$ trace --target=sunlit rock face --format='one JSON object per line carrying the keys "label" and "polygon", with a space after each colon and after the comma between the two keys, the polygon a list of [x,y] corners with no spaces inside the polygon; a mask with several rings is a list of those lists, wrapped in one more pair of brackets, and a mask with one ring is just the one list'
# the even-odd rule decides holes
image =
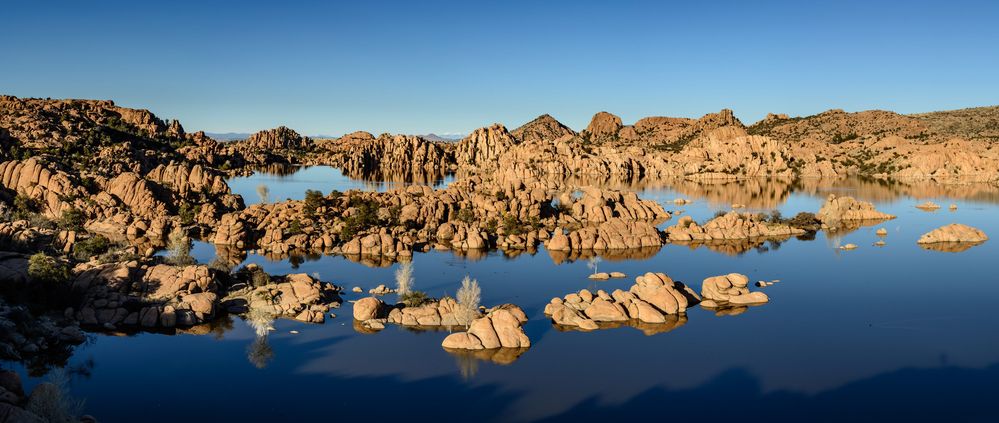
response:
{"label": "sunlit rock face", "polygon": [[685,313],[688,307],[695,305],[700,301],[700,297],[685,285],[672,279],[664,273],[647,273],[635,278],[635,284],[627,291],[616,289],[611,294],[601,289],[594,293],[586,289],[558,298],[553,298],[545,307],[544,313],[551,317],[554,324],[563,327],[576,328],[580,330],[594,330],[603,328],[602,323],[630,322],[654,325],[665,324],[675,327],[680,321],[669,317]]}

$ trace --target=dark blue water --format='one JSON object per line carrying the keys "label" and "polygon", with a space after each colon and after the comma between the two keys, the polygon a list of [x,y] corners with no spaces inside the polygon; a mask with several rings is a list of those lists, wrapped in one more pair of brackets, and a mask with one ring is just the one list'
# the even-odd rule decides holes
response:
{"label": "dark blue water", "polygon": [[[998,235],[997,206],[986,195],[930,196],[945,208],[931,214],[912,207],[926,199],[923,195],[829,186],[794,193],[776,201],[784,215],[817,210],[830,190],[874,200],[880,210],[898,215],[898,219],[831,238],[821,232],[811,241],[793,239],[736,255],[670,244],[650,259],[600,262],[599,271],[624,271],[629,279],[592,283],[585,260],[557,265],[544,250],[511,259],[496,251],[479,260],[464,259],[446,251],[414,255],[416,287],[434,296],[453,294],[466,274],[481,282],[484,304],[515,303],[524,308],[530,319],[525,328],[534,346],[509,366],[451,355],[439,346],[447,332],[416,332],[392,326],[377,334],[360,334],[353,329],[349,302],[322,326],[280,320],[267,341],[273,355],[261,369],[246,357],[255,338],[252,328],[235,317],[231,329],[204,335],[143,334],[129,337],[95,336],[93,343],[80,347],[70,362],[75,366],[93,364],[88,376],[73,376],[72,393],[87,400],[86,411],[105,421],[277,421],[358,418],[436,420],[616,420],[632,415],[656,419],[811,421],[999,421],[999,413],[991,404],[999,390],[999,316],[993,310],[999,297],[999,281],[994,272],[999,245],[993,240],[958,254],[924,250],[914,242],[922,233],[951,222],[965,223]],[[652,335],[627,327],[585,333],[556,331],[541,310],[551,298],[584,288],[627,289],[636,274],[661,271],[698,289],[703,278],[737,271],[753,279],[782,281],[764,289],[772,301],[735,316],[719,316],[700,308],[690,309],[685,324],[669,332]],[[261,264],[269,273],[313,272],[346,288],[391,284],[395,267],[374,268],[339,257],[324,257],[293,266],[288,260],[273,261],[251,254],[246,261]],[[643,196],[660,198],[668,209],[683,208],[699,221],[730,205],[665,188],[646,189]],[[198,244],[194,254],[207,263],[215,253],[212,245]],[[885,248],[873,247],[877,227],[889,229]],[[696,201],[681,208],[670,202],[679,195]],[[859,245],[856,251],[841,251],[835,247],[849,242]],[[945,209],[952,201],[960,207],[954,213]],[[361,298],[348,292],[345,300]]]}

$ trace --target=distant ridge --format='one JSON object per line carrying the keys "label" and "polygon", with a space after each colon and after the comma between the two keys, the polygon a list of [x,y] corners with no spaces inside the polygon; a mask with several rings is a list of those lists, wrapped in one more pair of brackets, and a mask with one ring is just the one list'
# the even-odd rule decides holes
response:
{"label": "distant ridge", "polygon": [[248,133],[237,133],[233,132],[223,133],[213,133],[207,132],[204,134],[216,140],[223,141],[227,141],[242,140],[247,138],[252,134]]}
{"label": "distant ridge", "polygon": [[443,142],[451,142],[460,140],[465,137],[459,134],[455,134],[439,135],[432,133],[424,135],[420,136],[428,141]]}

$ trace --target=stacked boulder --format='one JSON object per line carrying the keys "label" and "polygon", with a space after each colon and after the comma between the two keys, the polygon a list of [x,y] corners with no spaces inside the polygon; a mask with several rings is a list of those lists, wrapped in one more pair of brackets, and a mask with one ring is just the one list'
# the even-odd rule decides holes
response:
{"label": "stacked boulder", "polygon": [[652,272],[636,277],[636,282],[628,291],[616,290],[609,294],[599,289],[595,295],[587,289],[569,294],[562,298],[553,298],[543,311],[558,325],[586,330],[594,330],[599,328],[598,322],[622,322],[632,320],[644,323],[667,323],[667,316],[685,313],[687,308],[700,302],[700,297],[692,290],[680,282],[675,281],[665,274]]}
{"label": "stacked boulder", "polygon": [[767,303],[769,300],[768,296],[762,292],[750,292],[748,288],[749,278],[744,275],[735,273],[731,273],[727,275],[716,276],[705,279],[702,284],[701,293],[703,300],[700,306],[710,308],[723,308],[729,306],[738,306]]}

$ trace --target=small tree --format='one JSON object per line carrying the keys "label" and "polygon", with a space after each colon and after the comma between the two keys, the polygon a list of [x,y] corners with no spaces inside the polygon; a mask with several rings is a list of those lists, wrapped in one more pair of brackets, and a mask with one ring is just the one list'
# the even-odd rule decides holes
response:
{"label": "small tree", "polygon": [[167,261],[172,264],[177,265],[183,265],[192,264],[194,261],[190,254],[191,247],[191,241],[182,230],[178,228],[171,232],[168,240],[167,249]]}
{"label": "small tree", "polygon": [[267,185],[261,184],[256,187],[256,191],[261,200],[261,203],[269,203],[270,191]]}
{"label": "small tree", "polygon": [[396,288],[397,294],[401,297],[411,292],[413,288],[414,284],[413,269],[412,262],[403,262],[395,272]]}
{"label": "small tree", "polygon": [[83,212],[78,209],[72,207],[63,211],[58,224],[61,229],[72,231],[81,231],[86,220],[86,217]]}
{"label": "small tree", "polygon": [[462,281],[462,285],[458,290],[456,294],[456,299],[459,305],[458,316],[459,320],[467,326],[479,315],[479,308],[481,297],[481,290],[477,280],[473,279],[466,275]]}
{"label": "small tree", "polygon": [[594,256],[590,258],[589,258],[587,262],[587,267],[591,270],[593,274],[597,273],[598,266],[599,264],[602,260],[599,256]]}
{"label": "small tree", "polygon": [[305,191],[304,208],[304,212],[307,217],[314,217],[316,212],[323,204],[325,199],[321,191],[309,189]]}

